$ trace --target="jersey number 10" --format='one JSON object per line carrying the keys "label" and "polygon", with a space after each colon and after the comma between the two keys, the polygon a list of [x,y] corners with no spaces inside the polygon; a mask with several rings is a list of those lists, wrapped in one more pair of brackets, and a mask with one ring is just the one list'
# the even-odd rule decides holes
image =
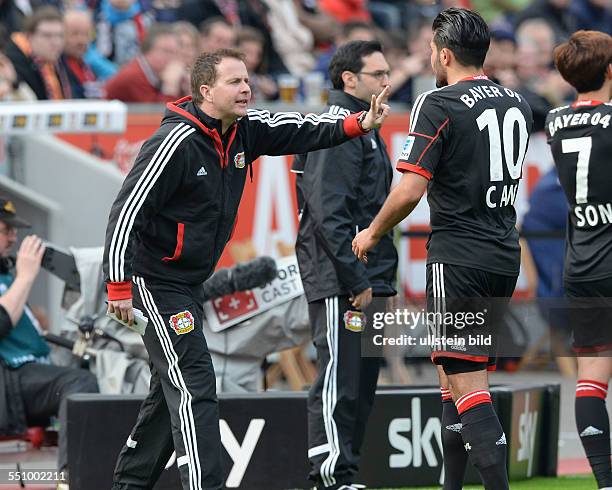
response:
{"label": "jersey number 10", "polygon": [[[521,176],[523,162],[527,148],[528,134],[525,117],[517,107],[511,107],[505,113],[501,130],[496,110],[492,108],[486,109],[482,113],[476,120],[480,131],[487,128],[489,137],[490,150],[490,181],[494,182],[503,181],[503,169],[502,158],[504,157],[510,178],[517,181]],[[517,159],[514,158],[514,128],[518,123],[519,147]]]}

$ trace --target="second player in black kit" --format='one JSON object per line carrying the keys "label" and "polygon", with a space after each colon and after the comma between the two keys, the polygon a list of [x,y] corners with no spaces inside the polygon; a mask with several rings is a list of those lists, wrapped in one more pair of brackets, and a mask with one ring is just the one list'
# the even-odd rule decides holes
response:
{"label": "second player in black kit", "polygon": [[444,456],[445,490],[461,490],[468,455],[481,476],[486,489],[503,490],[509,488],[506,469],[506,438],[492,405],[488,390],[487,367],[495,356],[495,348],[484,344],[470,345],[468,337],[476,332],[487,335],[494,334],[488,327],[494,319],[486,307],[494,297],[497,303],[506,303],[514,290],[520,267],[520,250],[514,206],[532,124],[532,110],[520,94],[488,80],[481,69],[491,39],[486,24],[477,13],[463,9],[450,8],[440,13],[433,22],[432,63],[438,89],[420,95],[413,106],[408,137],[396,167],[405,174],[373,222],[354,239],[353,249],[357,256],[367,261],[367,253],[384,233],[412,211],[426,189],[431,218],[431,232],[427,246],[427,287],[428,309],[435,319],[430,328],[433,347],[432,360],[438,364],[443,398],[442,435]]}
{"label": "second player in black kit", "polygon": [[606,400],[609,379],[612,373],[612,168],[610,160],[612,152],[612,105],[609,101],[612,96],[612,36],[594,31],[577,31],[568,41],[555,48],[555,63],[560,73],[579,93],[574,103],[551,110],[546,120],[546,132],[560,180],[569,205],[564,281],[569,307],[569,320],[572,327],[574,349],[578,354],[578,378],[575,396],[575,410],[577,431],[600,489],[612,489],[610,431]]}

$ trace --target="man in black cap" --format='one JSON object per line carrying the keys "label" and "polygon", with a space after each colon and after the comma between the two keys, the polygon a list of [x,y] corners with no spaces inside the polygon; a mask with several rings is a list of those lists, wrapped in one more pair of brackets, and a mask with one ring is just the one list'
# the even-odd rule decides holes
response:
{"label": "man in black cap", "polygon": [[69,394],[98,392],[96,377],[88,371],[50,364],[48,346],[41,335],[40,325],[27,304],[27,300],[34,282],[39,272],[45,247],[40,238],[32,234],[24,238],[17,253],[14,273],[11,269],[13,261],[8,256],[17,239],[17,229],[31,227],[28,223],[17,216],[13,202],[0,197],[0,435],[13,435],[23,433],[28,425],[46,425],[51,416],[59,416],[59,441],[58,468],[61,472],[67,469],[67,455],[65,399]]}

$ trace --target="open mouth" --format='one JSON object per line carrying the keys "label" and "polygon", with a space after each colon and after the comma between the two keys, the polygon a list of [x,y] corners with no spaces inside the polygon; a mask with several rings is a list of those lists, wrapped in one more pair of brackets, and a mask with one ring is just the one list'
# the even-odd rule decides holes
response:
{"label": "open mouth", "polygon": [[245,105],[245,107],[248,103],[248,100],[246,99],[240,99],[235,102],[239,105]]}

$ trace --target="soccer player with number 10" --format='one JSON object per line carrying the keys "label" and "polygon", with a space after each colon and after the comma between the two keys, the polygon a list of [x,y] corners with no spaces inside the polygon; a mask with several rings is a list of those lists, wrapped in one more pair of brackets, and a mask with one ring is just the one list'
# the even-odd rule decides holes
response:
{"label": "soccer player with number 10", "polygon": [[[476,13],[465,9],[448,8],[434,19],[431,63],[439,88],[419,95],[412,110],[408,137],[396,168],[405,173],[369,227],[358,234],[353,242],[353,251],[362,260],[383,235],[402,220],[415,208],[426,189],[432,230],[428,243],[427,274],[428,309],[442,313],[457,313],[473,308],[475,301],[506,303],[513,293],[520,268],[520,250],[514,205],[532,123],[531,109],[521,95],[489,80],[483,73],[482,67],[490,42],[490,33],[484,20]],[[446,338],[473,335],[473,330],[454,324],[429,324],[431,336],[440,340],[432,352],[432,360],[438,367],[443,401],[442,430],[445,481],[444,490],[462,489],[468,455],[480,474],[486,490],[504,490],[509,488],[506,466],[506,438],[492,405],[488,387],[487,370],[495,366],[495,346],[443,342]]]}

